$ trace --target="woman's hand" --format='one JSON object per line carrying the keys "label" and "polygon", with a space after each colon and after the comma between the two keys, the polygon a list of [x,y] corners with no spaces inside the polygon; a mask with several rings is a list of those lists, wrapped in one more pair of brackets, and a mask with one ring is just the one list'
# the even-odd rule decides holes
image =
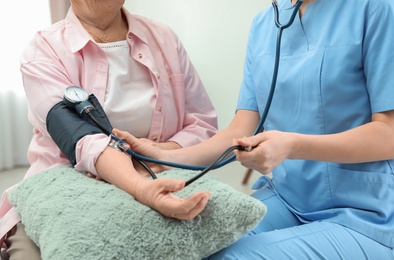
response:
{"label": "woman's hand", "polygon": [[89,172],[87,173],[87,177],[92,178],[94,178],[99,181],[103,181],[103,179],[98,176],[95,175]]}
{"label": "woman's hand", "polygon": [[240,145],[246,147],[255,147],[250,152],[237,150],[235,152],[237,160],[245,167],[256,170],[264,174],[268,174],[278,165],[284,160],[288,158],[293,147],[292,134],[278,131],[267,131],[254,136],[241,138],[234,141],[234,145]]}
{"label": "woman's hand", "polygon": [[164,178],[159,178],[154,180],[142,179],[136,184],[134,197],[140,202],[156,210],[166,217],[174,218],[182,220],[191,220],[201,213],[207,204],[210,196],[210,192],[199,191],[187,198],[183,199],[173,194],[173,193],[184,188],[185,182],[184,180]]}
{"label": "woman's hand", "polygon": [[[205,207],[208,201],[210,195],[208,192],[200,191],[196,192],[187,198],[182,199],[172,193],[182,189],[185,185],[185,181],[180,179],[159,178],[153,180],[149,179],[137,172],[129,156],[122,152],[116,150],[108,146],[100,155],[95,164],[97,173],[103,180],[116,186],[132,196],[141,203],[159,212],[165,216],[178,219],[185,220],[191,219],[198,215]],[[117,135],[122,139],[123,135]],[[152,146],[148,145],[147,146],[152,148]]]}

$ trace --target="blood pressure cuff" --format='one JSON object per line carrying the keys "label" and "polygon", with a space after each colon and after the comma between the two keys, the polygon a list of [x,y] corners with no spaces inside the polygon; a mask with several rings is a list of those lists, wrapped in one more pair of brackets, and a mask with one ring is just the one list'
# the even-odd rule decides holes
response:
{"label": "blood pressure cuff", "polygon": [[[92,135],[101,133],[105,133],[90,117],[85,114],[79,115],[75,109],[68,107],[63,101],[56,104],[48,113],[46,121],[48,131],[51,137],[60,149],[66,156],[73,166],[76,164],[75,148],[78,141],[86,135]],[[100,124],[104,128],[106,132],[112,132],[113,127],[111,125],[104,111],[96,97],[92,93],[87,100],[95,107],[90,113]]]}

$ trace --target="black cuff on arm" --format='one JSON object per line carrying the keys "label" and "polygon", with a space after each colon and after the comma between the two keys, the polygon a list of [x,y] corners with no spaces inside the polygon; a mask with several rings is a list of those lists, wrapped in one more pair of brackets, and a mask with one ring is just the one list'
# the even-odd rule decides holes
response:
{"label": "black cuff on arm", "polygon": [[[75,109],[69,107],[62,101],[58,103],[49,111],[46,119],[47,129],[51,137],[60,149],[66,156],[73,166],[76,164],[75,148],[78,141],[86,135],[91,135],[105,132],[93,122],[93,120],[86,115],[79,115]],[[112,132],[112,127],[107,117],[100,104],[94,95],[90,95],[89,98],[90,103],[96,108],[90,112],[103,128],[108,129],[108,132]]]}

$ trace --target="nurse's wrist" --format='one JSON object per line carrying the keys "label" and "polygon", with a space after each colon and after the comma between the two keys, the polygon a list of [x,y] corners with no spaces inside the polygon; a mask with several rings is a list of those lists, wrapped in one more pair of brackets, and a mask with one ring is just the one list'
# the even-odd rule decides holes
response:
{"label": "nurse's wrist", "polygon": [[302,147],[302,135],[295,133],[288,133],[288,150],[289,148],[288,155],[288,159],[300,159],[302,152],[301,153]]}

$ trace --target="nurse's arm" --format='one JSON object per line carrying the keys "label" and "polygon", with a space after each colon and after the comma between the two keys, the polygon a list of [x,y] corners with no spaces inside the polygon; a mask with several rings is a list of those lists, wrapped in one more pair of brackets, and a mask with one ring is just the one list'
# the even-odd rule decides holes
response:
{"label": "nurse's arm", "polygon": [[293,143],[289,158],[294,159],[316,160],[343,163],[357,163],[394,159],[394,110],[373,114],[371,122],[347,131],[335,134],[321,135],[314,135],[292,134]]}
{"label": "nurse's arm", "polygon": [[247,110],[238,110],[229,126],[208,139],[198,144],[180,149],[164,151],[145,144],[126,132],[115,132],[115,134],[126,141],[135,152],[157,159],[178,163],[193,165],[210,165],[220,157],[227,149],[233,145],[233,141],[234,139],[252,135],[256,128],[260,119],[258,112]]}

